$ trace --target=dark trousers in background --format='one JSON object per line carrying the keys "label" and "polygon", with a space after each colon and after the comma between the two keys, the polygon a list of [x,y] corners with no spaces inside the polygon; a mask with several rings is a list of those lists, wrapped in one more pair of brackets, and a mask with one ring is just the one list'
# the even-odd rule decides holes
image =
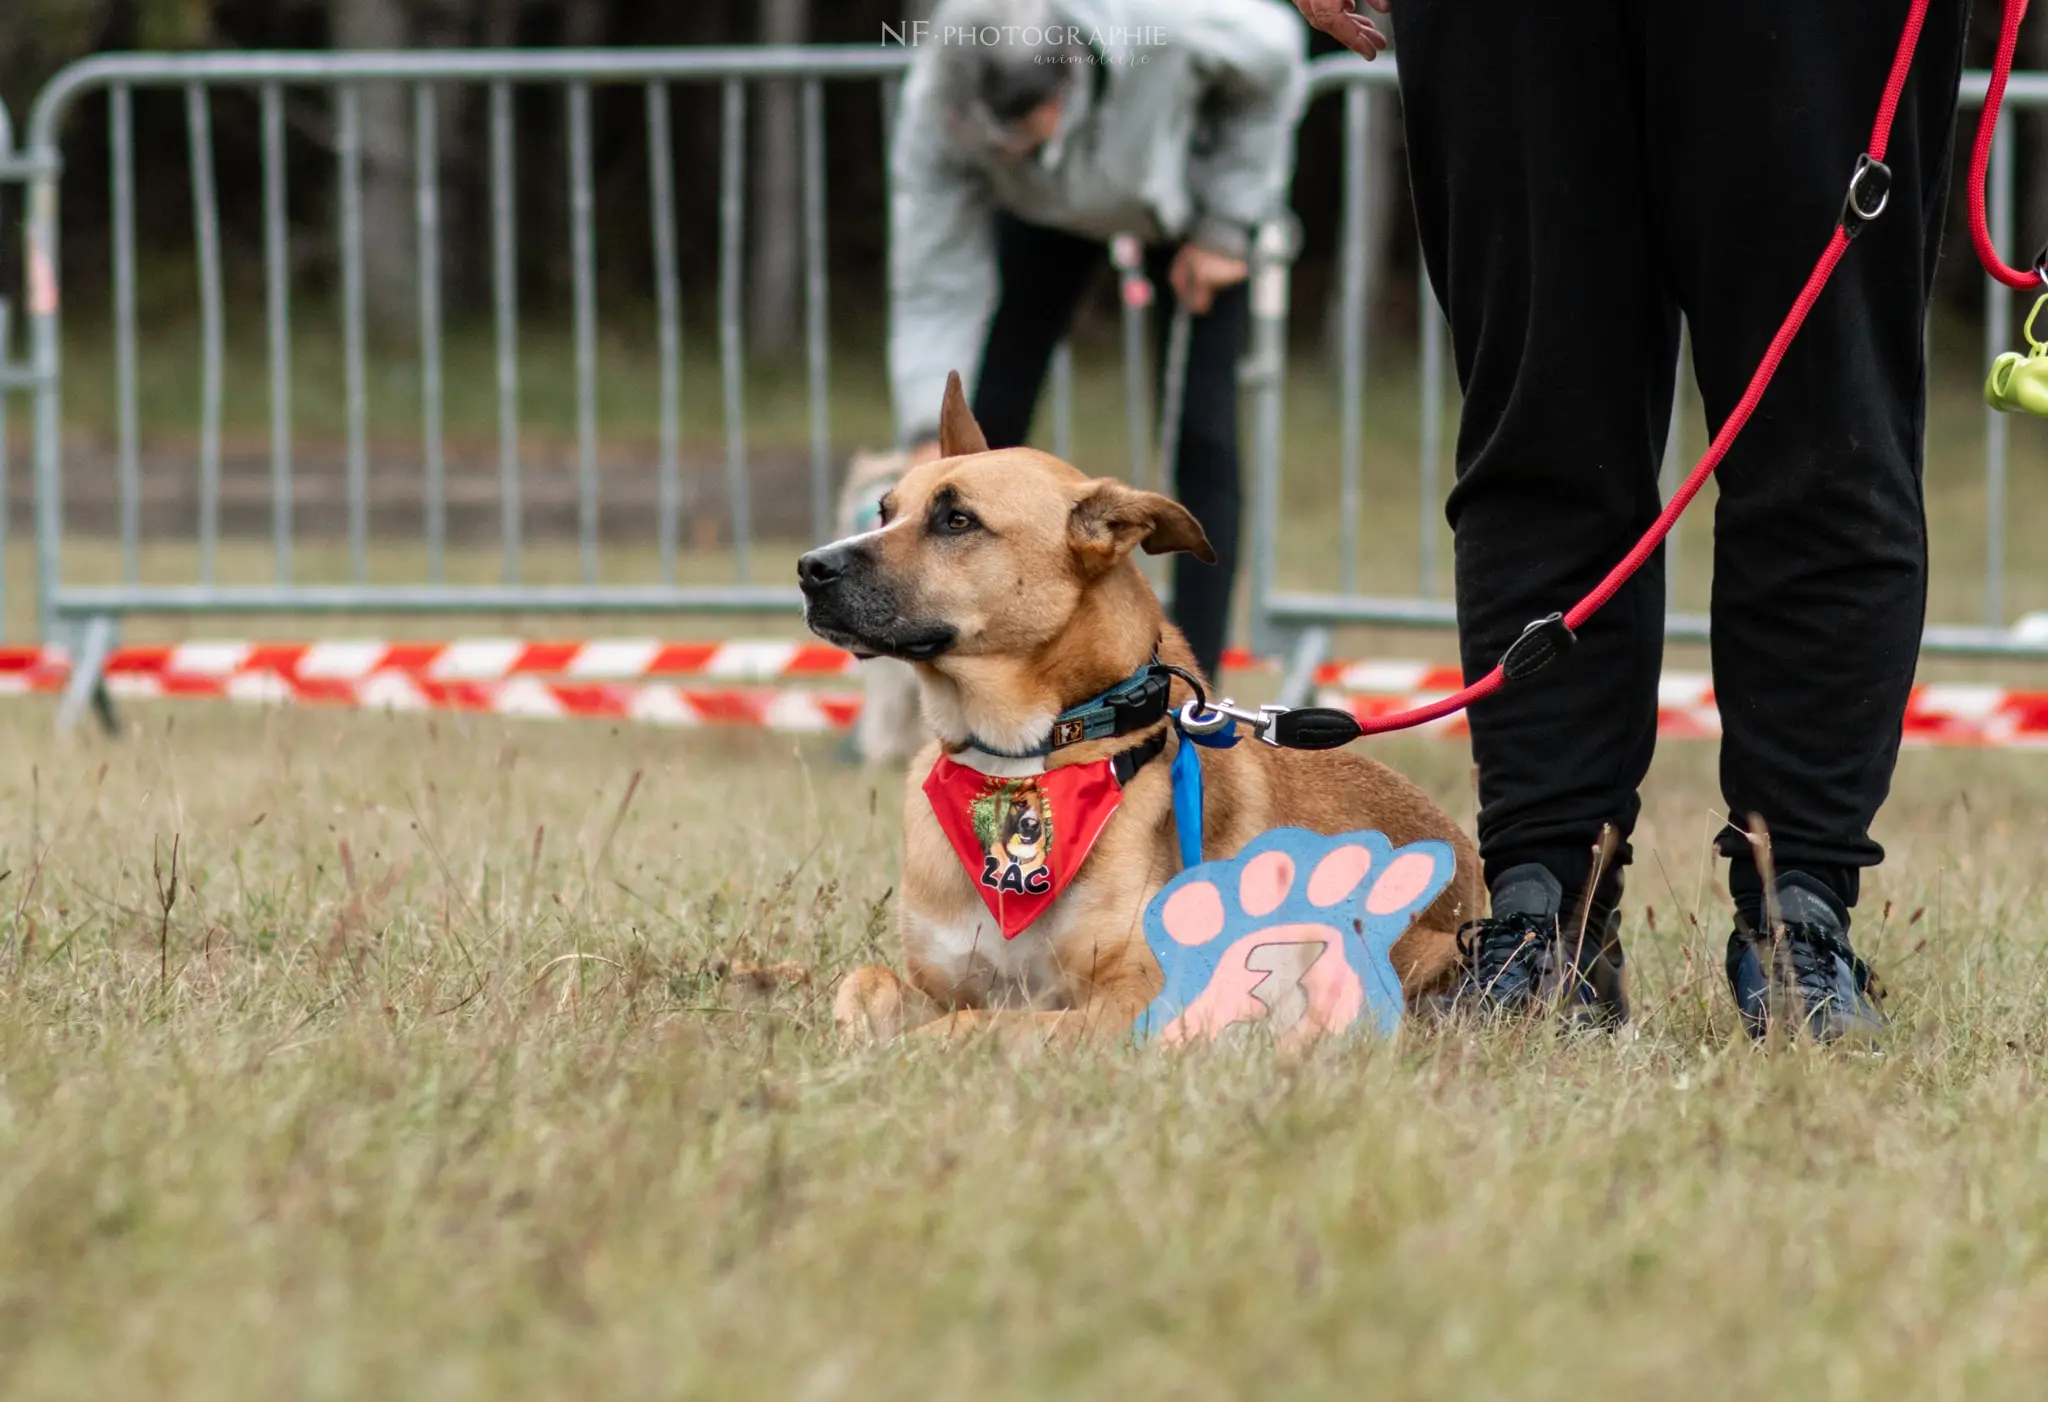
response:
{"label": "dark trousers in background", "polygon": [[[1709,6],[1626,0],[1574,7],[1571,22],[1525,0],[1400,0],[1395,23],[1415,206],[1427,268],[1450,322],[1464,403],[1451,502],[1463,668],[1473,678],[1490,668],[1527,621],[1576,602],[1622,555],[1660,510],[1657,471],[1670,413],[1682,312],[1709,425],[1719,429],[1832,232],[1856,157],[1865,150],[1908,0],[1740,0]],[[1889,788],[1925,613],[1926,535],[1923,506],[1924,324],[1942,225],[1966,4],[1935,0],[1891,139],[1891,206],[1852,246],[1719,476],[1711,614],[1713,671],[1723,727],[1721,787],[1733,821],[1760,812],[1770,824],[1778,867],[1811,872],[1853,905],[1860,871],[1883,858],[1869,827]],[[1471,711],[1480,793],[1479,837],[1488,873],[1539,860],[1577,890],[1603,822],[1631,829],[1654,745],[1666,591],[1660,556],[1587,625],[1573,653]],[[1731,827],[1720,834],[1738,904],[1754,910],[1758,882],[1745,844]]]}
{"label": "dark trousers in background", "polygon": [[[1218,563],[1206,566],[1185,553],[1174,557],[1172,614],[1206,675],[1217,676],[1229,620],[1241,517],[1237,368],[1248,318],[1248,291],[1242,283],[1217,295],[1208,314],[1193,318],[1173,491],[1201,524],[1214,549]],[[990,325],[972,408],[992,449],[1021,445],[1027,437],[1054,349],[1068,331],[1079,301],[1107,259],[1103,243],[997,214],[997,252],[1001,295]],[[1176,247],[1162,246],[1147,250],[1146,271],[1156,291],[1154,365],[1163,377],[1165,338],[1177,305],[1167,277]],[[1077,464],[1100,476],[1101,465]]]}

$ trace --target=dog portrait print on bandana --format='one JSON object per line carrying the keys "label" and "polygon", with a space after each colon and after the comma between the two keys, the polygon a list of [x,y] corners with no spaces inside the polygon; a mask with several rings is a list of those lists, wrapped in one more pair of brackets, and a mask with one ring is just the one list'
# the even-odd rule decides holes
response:
{"label": "dog portrait print on bandana", "polygon": [[1120,802],[1122,793],[1109,760],[1058,767],[1034,774],[1011,776],[990,775],[941,755],[923,785],[941,827],[1006,939],[1014,938],[1044,912],[1073,879]]}

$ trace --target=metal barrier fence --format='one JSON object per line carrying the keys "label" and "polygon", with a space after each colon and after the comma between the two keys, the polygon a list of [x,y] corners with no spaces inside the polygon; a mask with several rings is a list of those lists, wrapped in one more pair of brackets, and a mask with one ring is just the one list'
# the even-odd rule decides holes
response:
{"label": "metal barrier fence", "polygon": [[[126,615],[478,613],[743,613],[796,610],[797,590],[753,577],[754,501],[746,431],[742,276],[747,250],[747,115],[750,85],[781,80],[800,89],[805,374],[810,534],[830,535],[832,494],[824,83],[875,82],[886,130],[909,54],[902,49],[813,47],[658,50],[103,56],[65,68],[35,100],[22,150],[14,151],[0,110],[0,204],[14,182],[25,185],[29,360],[13,358],[7,304],[0,300],[0,513],[5,513],[6,389],[32,396],[38,615],[44,639],[69,645],[77,662],[64,715],[78,714]],[[1365,431],[1368,93],[1394,85],[1394,67],[1345,57],[1312,65],[1312,96],[1342,99],[1344,143],[1339,267],[1341,408],[1335,593],[1285,589],[1279,562],[1301,543],[1282,524],[1283,422],[1289,268],[1297,240],[1287,221],[1271,223],[1256,241],[1252,344],[1240,380],[1253,392],[1246,580],[1256,647],[1292,657],[1288,690],[1299,693],[1337,625],[1451,626],[1454,608],[1439,585],[1447,340],[1426,285],[1421,289],[1418,586],[1413,596],[1376,596],[1359,592]],[[201,318],[196,581],[168,585],[141,580],[133,92],[149,87],[183,93]],[[591,90],[626,83],[644,91],[659,397],[654,584],[598,582],[597,302],[593,224]],[[361,86],[377,81],[407,85],[411,99],[423,492],[424,580],[385,584],[368,579],[370,452],[364,309]],[[479,84],[488,96],[488,229],[496,405],[499,583],[449,583],[443,430],[441,240],[437,89]],[[296,88],[325,94],[334,120],[346,432],[346,583],[306,583],[295,576],[290,237],[285,204],[284,94]],[[66,118],[92,97],[107,102],[120,583],[84,583],[66,576],[57,188]],[[253,90],[258,99],[268,368],[271,583],[220,583],[224,293],[211,126],[213,94],[221,88]],[[561,180],[567,196],[574,378],[577,584],[538,585],[521,579],[521,323],[516,271],[515,174]],[[693,83],[719,88],[717,337],[731,579],[714,584],[680,581],[681,325],[670,90]],[[1986,619],[1928,628],[1930,651],[2048,656],[2048,641],[2005,629],[2003,529],[2007,422],[1986,411]],[[1124,297],[1130,476],[1145,482],[1171,450],[1173,416],[1153,413],[1142,298]],[[515,162],[514,89],[558,88],[564,99],[566,170],[544,177]],[[1994,147],[1991,220],[2002,247],[2011,244],[2013,159],[2009,126]],[[1073,372],[1064,347],[1053,368],[1053,447],[1071,457]],[[2011,295],[1987,281],[1986,357],[2003,349]],[[2009,102],[2048,107],[2048,75],[2014,75]],[[1673,614],[1668,632],[1685,641],[1705,637],[1705,618]],[[1982,102],[1984,75],[1966,77],[1965,103]],[[1116,258],[1129,292],[1132,259]]]}
{"label": "metal barrier fence", "polygon": [[[829,539],[832,519],[824,83],[876,81],[886,137],[909,52],[899,48],[804,47],[593,51],[115,55],[84,60],[61,71],[38,96],[30,116],[27,159],[7,172],[27,186],[30,361],[19,368],[0,354],[0,374],[33,394],[38,616],[43,638],[69,646],[76,662],[61,716],[67,725],[93,690],[123,617],[140,614],[746,613],[800,609],[794,583],[756,581],[743,362],[742,271],[746,260],[747,88],[769,80],[801,88],[804,325],[811,535]],[[601,83],[644,88],[659,367],[658,585],[597,582],[599,490],[590,91]],[[183,92],[200,312],[196,581],[168,585],[140,578],[141,511],[133,92],[147,87]],[[565,93],[574,373],[579,584],[542,586],[521,581],[520,326],[515,258],[513,89],[547,84]],[[367,578],[370,531],[363,251],[363,84],[404,83],[411,96],[426,580],[388,585]],[[437,90],[458,83],[488,89],[490,255],[497,405],[500,583],[485,586],[447,582]],[[334,125],[346,417],[347,583],[306,583],[295,577],[290,232],[286,216],[285,93],[308,87],[327,95]],[[83,583],[67,576],[57,197],[65,120],[96,96],[107,102],[120,583]],[[220,583],[217,568],[221,536],[224,303],[219,204],[214,182],[213,97],[222,88],[254,89],[259,101],[269,424],[271,583]],[[687,83],[720,88],[717,323],[732,579],[716,584],[678,582],[680,318],[670,88]],[[1131,476],[1149,476],[1153,425],[1142,299],[1126,295]],[[1269,327],[1249,368],[1279,365],[1286,238],[1263,238]],[[1064,344],[1051,367],[1053,448],[1067,456],[1072,432],[1073,362]]]}
{"label": "metal barrier fence", "polygon": [[[1424,272],[1420,289],[1420,384],[1418,578],[1413,596],[1374,596],[1358,592],[1367,317],[1366,164],[1371,157],[1368,95],[1396,83],[1392,66],[1338,55],[1312,65],[1311,99],[1334,96],[1343,101],[1343,195],[1339,242],[1339,294],[1343,310],[1337,370],[1341,394],[1340,515],[1337,532],[1338,590],[1321,594],[1287,589],[1278,576],[1282,455],[1258,455],[1257,467],[1275,471],[1274,480],[1258,482],[1252,557],[1255,647],[1290,658],[1286,695],[1293,702],[1305,699],[1315,664],[1327,655],[1331,628],[1347,625],[1454,628],[1455,604],[1439,584],[1438,544],[1444,493],[1445,328]],[[1984,412],[1985,531],[1983,620],[1979,623],[1937,622],[1924,631],[1924,648],[1931,653],[2048,658],[2048,629],[2008,627],[2006,577],[2007,478],[2009,418],[1988,408]],[[2010,250],[2014,239],[2013,123],[2008,119],[1996,130],[1989,177],[1989,221],[1995,243]],[[1984,279],[1984,365],[2011,346],[2012,292],[1988,277]],[[2015,73],[2007,90],[2006,109],[2048,109],[2048,73]],[[1709,629],[1705,615],[1673,613],[1667,619],[1668,638],[1703,642]],[[1675,412],[1662,473],[1667,493],[1692,464],[1679,460],[1680,415]],[[1966,112],[1982,107],[1988,75],[1970,72],[1963,79],[1962,100]]]}
{"label": "metal barrier fence", "polygon": [[[31,300],[40,629],[45,638],[73,646],[77,685],[65,708],[73,716],[126,614],[536,611],[589,613],[789,610],[798,600],[794,587],[754,581],[740,308],[745,226],[747,84],[773,78],[801,84],[813,528],[828,520],[828,347],[825,329],[823,82],[894,79],[906,65],[904,52],[865,49],[248,54],[96,57],[67,67],[40,93],[29,118],[29,280],[52,294]],[[593,224],[591,88],[624,82],[644,87],[659,365],[658,585],[598,584],[597,298]],[[183,91],[201,317],[196,582],[173,586],[139,579],[140,507],[132,92],[143,87]],[[574,366],[577,585],[538,586],[521,581],[520,337],[514,213],[514,87],[551,85],[565,95],[567,169]],[[411,96],[425,580],[401,584],[371,583],[363,200],[363,85],[375,82],[403,83]],[[438,88],[461,82],[488,85],[490,254],[498,427],[501,581],[489,586],[447,583]],[[56,201],[60,140],[67,115],[96,94],[107,100],[121,583],[83,586],[65,576]],[[285,203],[284,94],[308,87],[329,97],[335,138],[345,408],[348,582],[311,584],[295,580],[288,237]],[[274,582],[230,585],[216,579],[220,536],[224,308],[211,113],[217,89],[254,87],[260,99]],[[721,87],[718,322],[733,579],[725,584],[677,583],[681,341],[670,85],[711,82]]]}

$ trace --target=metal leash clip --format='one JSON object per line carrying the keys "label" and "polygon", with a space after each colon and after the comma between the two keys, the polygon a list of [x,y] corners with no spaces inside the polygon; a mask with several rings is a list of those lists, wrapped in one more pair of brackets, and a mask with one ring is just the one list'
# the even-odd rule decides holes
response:
{"label": "metal leash clip", "polygon": [[1274,729],[1277,719],[1289,709],[1278,705],[1264,705],[1254,710],[1238,706],[1229,698],[1207,705],[1199,698],[1184,703],[1175,714],[1176,725],[1190,736],[1203,737],[1218,734],[1234,723],[1247,726],[1255,737],[1276,748],[1280,745]]}

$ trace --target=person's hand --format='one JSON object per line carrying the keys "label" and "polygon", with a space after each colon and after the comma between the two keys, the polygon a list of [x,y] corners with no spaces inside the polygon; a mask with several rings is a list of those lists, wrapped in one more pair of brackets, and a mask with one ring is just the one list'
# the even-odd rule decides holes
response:
{"label": "person's hand", "polygon": [[909,450],[907,466],[913,468],[940,458],[941,454],[940,446],[937,439],[930,439],[915,445]]}
{"label": "person's hand", "polygon": [[1184,244],[1176,255],[1170,271],[1170,282],[1178,301],[1194,315],[1205,315],[1210,311],[1216,293],[1245,280],[1248,275],[1248,265],[1244,260],[1217,253],[1194,244]]}
{"label": "person's hand", "polygon": [[[1367,60],[1371,60],[1389,47],[1389,39],[1367,16],[1356,11],[1355,0],[1295,0],[1296,7],[1314,28],[1328,35]],[[1382,14],[1390,12],[1392,0],[1363,0],[1368,7]]]}

